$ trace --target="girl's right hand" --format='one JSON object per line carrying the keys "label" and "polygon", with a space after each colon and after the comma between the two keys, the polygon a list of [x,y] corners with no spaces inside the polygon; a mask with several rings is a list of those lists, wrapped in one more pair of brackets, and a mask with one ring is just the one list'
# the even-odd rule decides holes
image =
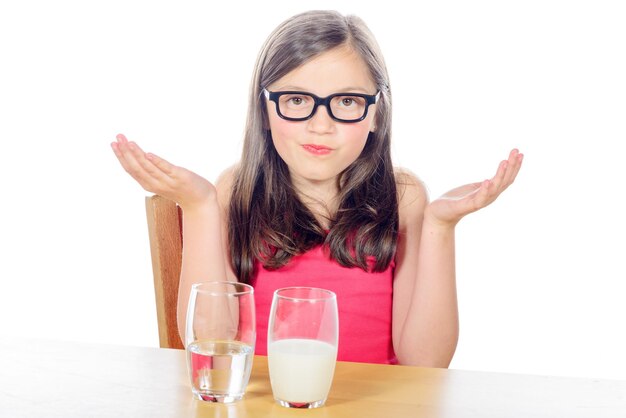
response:
{"label": "girl's right hand", "polygon": [[183,210],[197,208],[216,198],[216,189],[208,180],[182,167],[178,167],[151,153],[145,153],[136,143],[128,141],[124,135],[120,134],[117,137],[117,142],[113,142],[111,146],[122,167],[147,191],[163,196],[178,203]]}

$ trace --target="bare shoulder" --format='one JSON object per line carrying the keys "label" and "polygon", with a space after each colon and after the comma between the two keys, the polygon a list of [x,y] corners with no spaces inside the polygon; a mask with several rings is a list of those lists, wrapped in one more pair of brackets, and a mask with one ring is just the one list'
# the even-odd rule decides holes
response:
{"label": "bare shoulder", "polygon": [[224,210],[228,208],[232,191],[232,189],[239,166],[239,163],[237,163],[224,170],[220,175],[217,180],[215,185],[217,192],[217,196],[220,207]]}
{"label": "bare shoulder", "polygon": [[422,180],[416,175],[409,170],[404,168],[396,167],[394,171],[398,196],[398,206],[400,225],[401,229],[409,222],[420,222],[423,215],[423,211],[429,200],[427,190]]}

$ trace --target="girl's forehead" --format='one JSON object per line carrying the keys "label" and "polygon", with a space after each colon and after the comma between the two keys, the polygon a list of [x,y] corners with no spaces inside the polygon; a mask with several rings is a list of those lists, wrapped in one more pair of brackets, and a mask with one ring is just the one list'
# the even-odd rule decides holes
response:
{"label": "girl's forehead", "polygon": [[373,94],[377,90],[367,65],[360,55],[349,48],[340,47],[325,52],[296,68],[269,86],[272,91],[301,90],[324,96],[330,94],[338,92],[357,92],[361,91],[368,94]]}

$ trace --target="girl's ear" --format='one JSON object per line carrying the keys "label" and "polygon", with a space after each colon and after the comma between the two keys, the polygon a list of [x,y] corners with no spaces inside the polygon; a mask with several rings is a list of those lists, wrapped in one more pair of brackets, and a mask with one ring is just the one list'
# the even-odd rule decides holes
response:
{"label": "girl's ear", "polygon": [[261,105],[262,109],[260,113],[261,114],[262,122],[262,127],[264,131],[269,131],[270,129],[269,121],[268,108],[263,97],[261,100]]}
{"label": "girl's ear", "polygon": [[376,119],[375,117],[371,124],[370,128],[370,132],[372,132],[372,133],[376,132],[377,126]]}
{"label": "girl's ear", "polygon": [[379,118],[378,111],[378,109],[375,110],[377,110],[372,119],[370,127],[370,132],[374,133],[375,131],[376,133],[378,123],[377,123]]}

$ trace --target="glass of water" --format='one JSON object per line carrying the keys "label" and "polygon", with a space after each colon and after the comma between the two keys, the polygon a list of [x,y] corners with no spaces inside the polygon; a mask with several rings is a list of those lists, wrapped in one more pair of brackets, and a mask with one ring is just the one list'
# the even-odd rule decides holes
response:
{"label": "glass of water", "polygon": [[255,306],[252,286],[235,282],[204,282],[192,285],[187,314],[185,341],[189,374],[193,393],[196,398],[206,401],[229,403],[241,399],[244,394],[251,372],[256,335]]}
{"label": "glass of water", "polygon": [[338,341],[338,316],[336,295],[329,290],[305,287],[293,287],[276,290],[273,297],[268,329],[268,361],[270,378],[274,399],[282,406],[296,408],[313,408],[324,406],[332,383],[336,361]]}

